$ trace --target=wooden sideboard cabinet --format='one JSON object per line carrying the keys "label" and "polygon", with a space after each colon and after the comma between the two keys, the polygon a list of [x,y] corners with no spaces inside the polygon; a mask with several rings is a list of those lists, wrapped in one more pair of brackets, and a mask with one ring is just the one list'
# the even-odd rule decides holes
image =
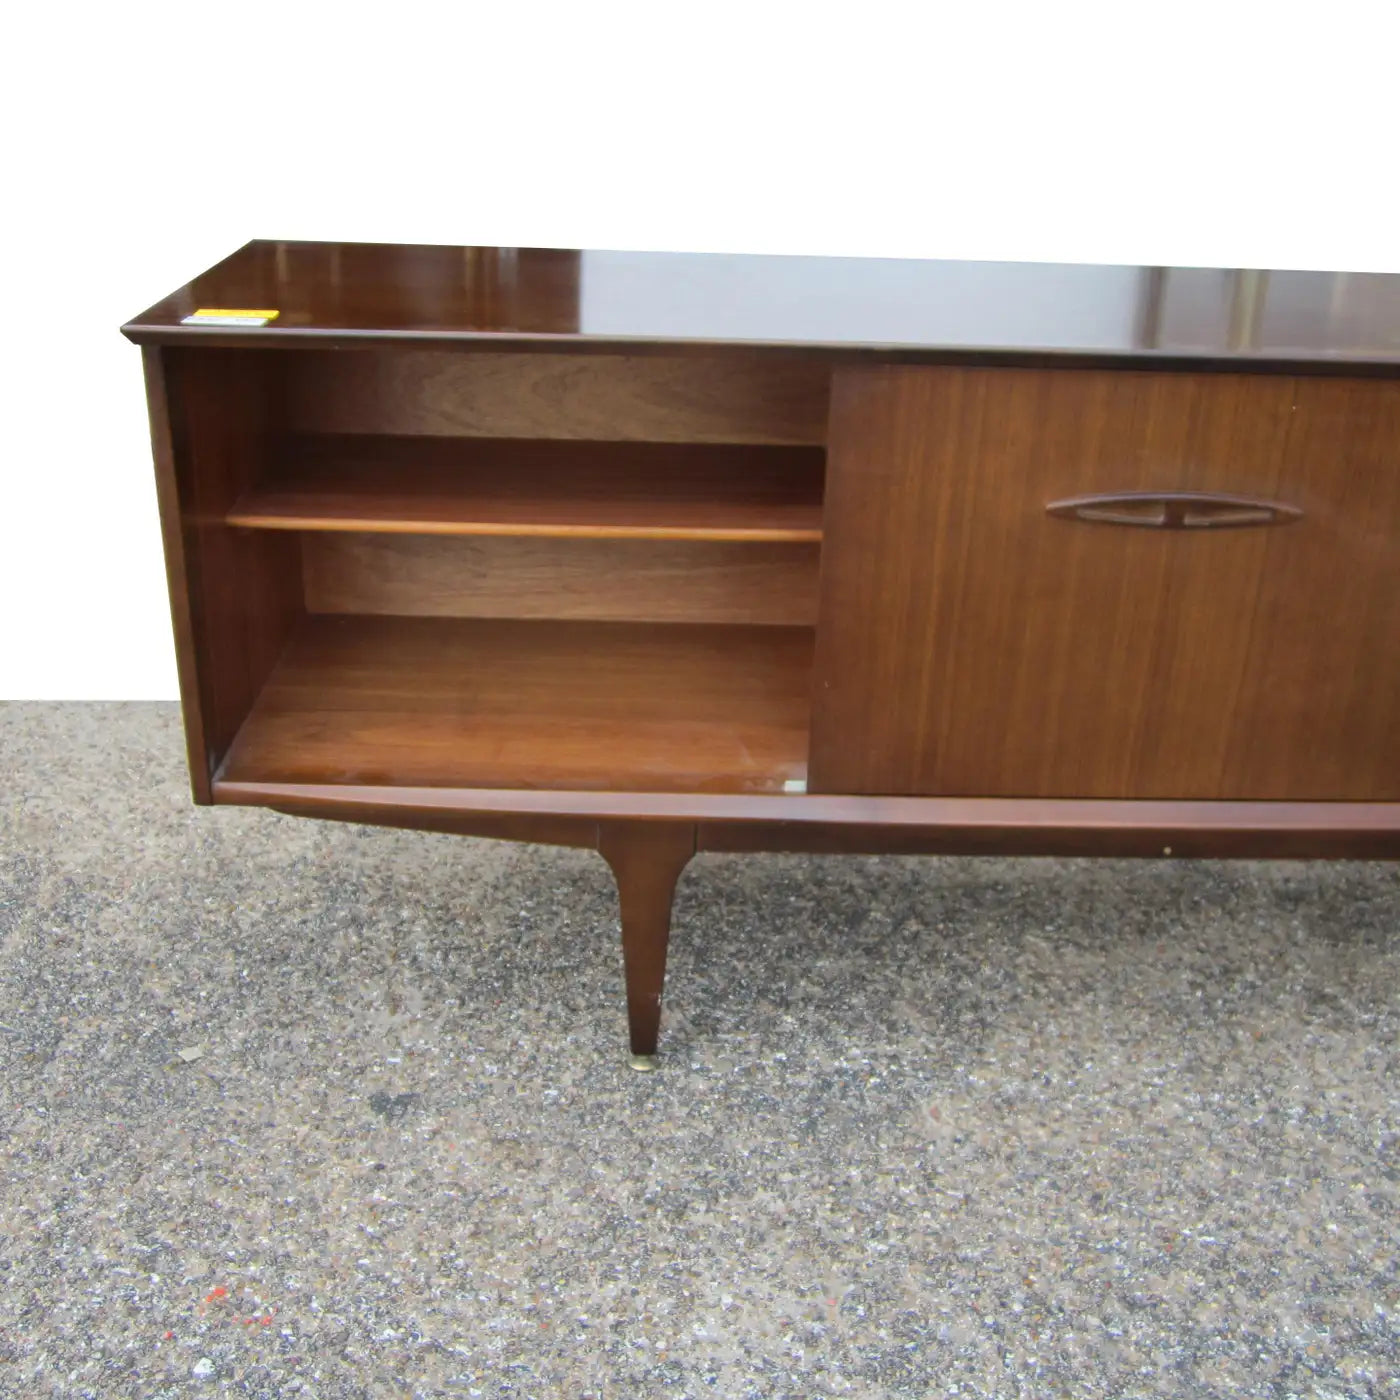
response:
{"label": "wooden sideboard cabinet", "polygon": [[596,848],[614,869],[620,896],[631,1049],[640,1066],[656,1051],[673,888],[697,850],[1394,858],[1400,855],[1400,276],[254,242],[123,327],[143,351],[194,799],[322,818]]}

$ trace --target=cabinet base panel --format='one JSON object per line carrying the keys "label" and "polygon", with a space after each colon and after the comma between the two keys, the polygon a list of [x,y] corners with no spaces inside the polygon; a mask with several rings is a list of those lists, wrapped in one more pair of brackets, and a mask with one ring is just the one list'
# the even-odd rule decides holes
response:
{"label": "cabinet base panel", "polygon": [[693,824],[700,851],[1280,859],[1400,859],[1400,803],[1156,801],[876,797],[809,795],[692,794],[366,786],[214,780],[213,797],[216,803],[273,807],[290,815],[571,846],[596,847],[599,822],[611,820]]}

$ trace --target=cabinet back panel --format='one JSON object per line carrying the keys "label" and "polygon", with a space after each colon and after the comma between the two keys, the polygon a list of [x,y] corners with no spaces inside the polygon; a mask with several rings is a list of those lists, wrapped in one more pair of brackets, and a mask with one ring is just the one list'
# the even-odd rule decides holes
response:
{"label": "cabinet back panel", "polygon": [[819,546],[814,544],[633,541],[499,537],[451,538],[432,536],[308,533],[302,537],[306,607],[314,613],[617,621],[731,623],[811,626],[816,618]]}
{"label": "cabinet back panel", "polygon": [[623,440],[669,442],[821,444],[825,437],[829,371],[817,363],[740,358],[541,354],[529,355],[427,351],[313,351],[281,356],[288,427],[296,432]]}

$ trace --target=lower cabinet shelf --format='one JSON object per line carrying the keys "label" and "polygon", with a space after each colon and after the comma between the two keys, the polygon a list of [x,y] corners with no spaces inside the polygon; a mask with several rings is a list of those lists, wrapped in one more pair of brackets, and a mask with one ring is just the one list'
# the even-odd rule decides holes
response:
{"label": "lower cabinet shelf", "polygon": [[806,780],[813,633],[806,627],[614,623],[307,615],[302,621],[239,731],[219,775],[224,781],[713,793],[780,793]]}

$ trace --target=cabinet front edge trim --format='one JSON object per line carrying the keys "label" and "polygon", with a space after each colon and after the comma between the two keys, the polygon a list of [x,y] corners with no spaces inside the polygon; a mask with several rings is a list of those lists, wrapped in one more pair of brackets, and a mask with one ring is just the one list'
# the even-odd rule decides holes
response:
{"label": "cabinet front edge trim", "polygon": [[629,818],[757,824],[781,824],[1008,832],[1171,832],[1226,836],[1245,832],[1302,835],[1400,836],[1400,803],[1195,801],[1078,799],[930,798],[810,795],[690,794],[241,782],[216,779],[212,790],[216,803],[291,808],[305,815],[341,816],[353,811],[532,814],[585,818]]}

